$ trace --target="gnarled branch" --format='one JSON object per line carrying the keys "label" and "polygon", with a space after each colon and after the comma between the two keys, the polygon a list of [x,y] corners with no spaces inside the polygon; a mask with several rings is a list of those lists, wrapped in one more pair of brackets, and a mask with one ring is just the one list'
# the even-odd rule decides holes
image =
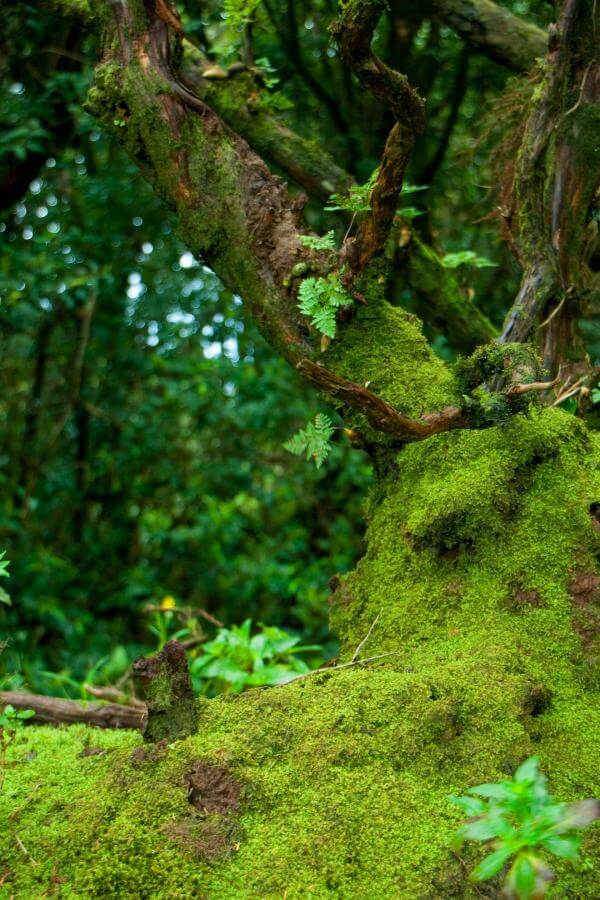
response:
{"label": "gnarled branch", "polygon": [[433,8],[441,20],[451,27],[472,48],[514,71],[523,72],[530,70],[534,65],[536,58],[544,56],[547,48],[547,36],[544,31],[532,23],[527,22],[500,5],[489,0],[433,0]]}
{"label": "gnarled branch", "polygon": [[390,109],[396,121],[387,138],[380,165],[377,179],[370,198],[371,208],[354,239],[348,243],[346,255],[353,272],[361,272],[375,256],[381,252],[389,234],[397,207],[405,171],[416,138],[425,127],[424,102],[408,81],[406,76],[386,66],[371,50],[371,40],[383,7],[381,0],[360,0],[346,5],[340,18],[331,29],[338,41],[345,61],[354,71],[362,85]]}
{"label": "gnarled branch", "polygon": [[382,398],[360,385],[339,376],[322,366],[309,360],[302,360],[297,367],[302,373],[315,387],[342,401],[356,411],[364,415],[375,429],[395,438],[401,443],[423,440],[443,431],[469,427],[462,410],[457,407],[449,407],[442,411],[428,414],[418,419],[413,419],[402,414]]}

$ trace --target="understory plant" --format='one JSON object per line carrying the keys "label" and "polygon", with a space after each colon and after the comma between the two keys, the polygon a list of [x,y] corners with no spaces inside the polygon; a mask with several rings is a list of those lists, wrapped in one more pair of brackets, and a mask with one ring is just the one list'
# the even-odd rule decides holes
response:
{"label": "understory plant", "polygon": [[512,779],[477,786],[468,790],[468,796],[450,798],[470,817],[456,832],[456,849],[468,840],[484,842],[493,850],[475,868],[470,876],[473,881],[486,881],[498,875],[510,863],[504,882],[503,896],[517,900],[531,900],[545,896],[549,885],[554,878],[553,870],[544,859],[543,853],[575,863],[579,857],[581,838],[576,832],[594,822],[600,816],[600,803],[593,798],[571,803],[557,803],[548,792],[546,778],[539,770],[539,759],[534,756],[526,760],[516,771]]}
{"label": "understory plant", "polygon": [[240,625],[220,629],[214,639],[202,645],[199,655],[190,660],[190,669],[195,692],[210,696],[221,693],[239,693],[248,687],[273,686],[287,682],[298,676],[310,671],[310,666],[297,655],[320,650],[318,646],[300,645],[300,638],[277,627],[261,625],[256,633],[252,634],[252,619],[247,619]]}

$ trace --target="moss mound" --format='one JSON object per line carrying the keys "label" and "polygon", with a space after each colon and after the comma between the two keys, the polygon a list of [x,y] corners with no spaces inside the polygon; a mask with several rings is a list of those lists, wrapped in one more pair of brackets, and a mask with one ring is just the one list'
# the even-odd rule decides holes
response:
{"label": "moss mound", "polygon": [[[480,782],[507,776],[527,755],[538,754],[556,798],[567,800],[599,795],[600,708],[594,644],[600,589],[597,566],[600,538],[596,513],[600,499],[597,446],[577,420],[551,410],[486,431],[449,433],[406,448],[371,497],[367,554],[355,571],[341,581],[333,599],[333,620],[348,659],[379,616],[361,655],[392,654],[366,665],[311,676],[286,686],[201,703],[199,734],[168,746],[142,747],[139,734],[33,727],[22,729],[9,749],[0,799],[0,855],[6,896],[276,898],[436,898],[498,896],[498,884],[472,887],[466,876],[484,850],[467,848],[458,860],[448,843],[461,815],[446,798]],[[588,831],[580,865],[558,867],[552,897],[595,898],[600,877],[600,827]]]}

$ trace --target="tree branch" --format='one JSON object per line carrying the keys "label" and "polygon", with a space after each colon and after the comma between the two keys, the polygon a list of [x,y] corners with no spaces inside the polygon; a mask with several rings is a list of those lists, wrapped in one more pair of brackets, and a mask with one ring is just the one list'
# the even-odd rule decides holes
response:
{"label": "tree branch", "polygon": [[0,706],[12,705],[17,710],[33,709],[36,714],[35,723],[66,724],[82,723],[103,728],[116,728],[141,729],[144,725],[146,717],[145,709],[138,706],[129,706],[113,703],[102,704],[98,703],[85,704],[81,702],[23,692],[0,691]]}
{"label": "tree branch", "polygon": [[136,0],[114,4],[107,0],[97,0],[94,7],[103,32],[103,56],[88,96],[87,108],[125,147],[149,181],[175,211],[188,246],[211,266],[231,290],[242,295],[260,329],[273,346],[292,364],[314,348],[306,321],[297,308],[294,285],[290,284],[290,272],[299,261],[311,258],[300,242],[299,219],[302,204],[290,197],[281,179],[273,175],[245,141],[227,127],[215,112],[181,83],[172,68],[172,58],[178,51],[180,36],[171,26],[173,13],[166,15],[164,0]]}
{"label": "tree branch", "polygon": [[513,208],[509,218],[512,239],[524,272],[519,294],[507,318],[501,338],[502,342],[526,341],[540,321],[544,362],[553,373],[567,374],[590,369],[583,344],[577,333],[577,322],[589,301],[593,275],[589,267],[587,226],[600,183],[600,156],[596,139],[600,128],[600,5],[594,0],[564,0],[559,24],[553,31],[544,80],[539,87],[526,123],[515,172]]}
{"label": "tree branch", "polygon": [[410,85],[406,76],[386,66],[371,50],[371,40],[383,7],[381,0],[362,0],[346,4],[339,20],[332,27],[332,32],[338,41],[344,60],[356,74],[362,86],[388,107],[396,121],[388,136],[381,161],[378,176],[370,198],[371,208],[354,239],[348,243],[346,256],[354,273],[360,273],[383,248],[389,234],[397,207],[405,170],[417,135],[425,128],[424,102]]}
{"label": "tree branch", "polygon": [[507,9],[489,0],[433,0],[433,8],[441,20],[452,28],[472,48],[504,66],[516,72],[526,72],[532,68],[536,59],[545,55],[547,48],[547,35],[543,30],[513,14]]}
{"label": "tree branch", "polygon": [[469,427],[463,411],[457,407],[449,407],[440,412],[431,413],[423,416],[419,419],[413,419],[403,415],[386,401],[363,386],[338,376],[323,366],[308,360],[302,360],[297,367],[308,380],[318,389],[341,400],[347,405],[365,416],[374,428],[397,439],[401,443],[421,441],[443,431]]}

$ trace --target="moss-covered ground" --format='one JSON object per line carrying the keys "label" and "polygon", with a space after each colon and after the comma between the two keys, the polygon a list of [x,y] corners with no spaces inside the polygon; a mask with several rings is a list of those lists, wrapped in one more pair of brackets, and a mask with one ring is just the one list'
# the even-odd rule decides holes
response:
{"label": "moss-covered ground", "polygon": [[[498,885],[473,887],[466,874],[484,851],[467,847],[458,859],[448,845],[460,816],[447,795],[508,774],[528,755],[538,754],[556,798],[568,800],[600,795],[600,722],[596,651],[591,626],[598,607],[597,555],[600,535],[592,511],[600,496],[595,443],[576,419],[554,410],[516,417],[506,427],[444,434],[403,450],[371,497],[367,554],[354,572],[340,580],[332,601],[332,621],[342,640],[342,659],[348,659],[379,616],[361,655],[393,654],[369,664],[310,676],[286,686],[201,703],[199,734],[155,751],[131,754],[142,743],[139,734],[94,731],[83,727],[21,729],[8,751],[0,800],[0,896],[13,897],[422,898],[498,896]],[[595,898],[600,881],[599,826],[588,829],[581,864],[559,866],[550,897]],[[196,808],[189,803],[186,776],[198,759],[241,784],[241,801],[226,812],[208,798]],[[85,748],[105,748],[105,754],[81,755]],[[587,594],[572,584],[586,575]]]}

